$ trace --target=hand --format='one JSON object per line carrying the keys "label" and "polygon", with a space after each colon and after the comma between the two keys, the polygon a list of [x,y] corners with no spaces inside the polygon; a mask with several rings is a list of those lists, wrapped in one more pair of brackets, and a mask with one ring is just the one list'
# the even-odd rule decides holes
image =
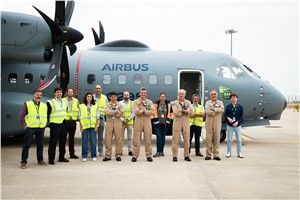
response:
{"label": "hand", "polygon": [[233,127],[237,127],[238,123],[239,122],[235,122],[233,125]]}
{"label": "hand", "polygon": [[123,123],[125,125],[129,124],[128,123],[128,120],[124,120]]}
{"label": "hand", "polygon": [[232,119],[228,117],[228,121],[231,123],[233,123],[233,120]]}
{"label": "hand", "polygon": [[84,127],[80,126],[80,131],[83,132],[83,128]]}

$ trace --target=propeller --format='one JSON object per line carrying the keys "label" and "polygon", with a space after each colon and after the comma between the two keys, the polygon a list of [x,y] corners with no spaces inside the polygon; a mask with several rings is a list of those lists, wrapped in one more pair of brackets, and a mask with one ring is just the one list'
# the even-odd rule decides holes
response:
{"label": "propeller", "polygon": [[76,52],[77,48],[75,44],[83,39],[83,35],[78,31],[68,26],[70,22],[72,16],[75,4],[74,0],[68,0],[65,8],[65,1],[56,1],[56,4],[54,21],[41,11],[37,7],[33,6],[42,17],[48,25],[50,29],[52,34],[53,54],[48,72],[45,78],[38,88],[40,90],[47,88],[55,79],[57,75],[60,69],[61,80],[60,78],[60,86],[62,89],[64,94],[68,86],[70,78],[69,65],[67,56],[66,45],[69,48],[71,56]]}
{"label": "propeller", "polygon": [[93,37],[94,35],[95,46],[100,44],[104,43],[105,39],[105,34],[103,26],[100,20],[99,23],[99,35],[101,36],[98,36],[98,35],[94,29],[92,27]]}

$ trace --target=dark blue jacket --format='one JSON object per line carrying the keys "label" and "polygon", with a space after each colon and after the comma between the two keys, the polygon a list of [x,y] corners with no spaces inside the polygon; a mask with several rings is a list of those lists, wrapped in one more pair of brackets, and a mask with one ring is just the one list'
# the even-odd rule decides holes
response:
{"label": "dark blue jacket", "polygon": [[228,125],[232,127],[234,125],[227,120],[228,117],[232,119],[234,119],[235,116],[235,121],[236,121],[240,122],[238,124],[239,127],[243,122],[243,108],[240,104],[236,104],[235,109],[232,104],[230,104],[226,106],[225,111],[224,113],[227,124]]}

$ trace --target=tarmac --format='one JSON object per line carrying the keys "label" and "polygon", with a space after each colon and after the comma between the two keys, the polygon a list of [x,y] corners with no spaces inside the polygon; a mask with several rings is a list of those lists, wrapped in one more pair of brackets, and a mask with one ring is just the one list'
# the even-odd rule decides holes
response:
{"label": "tarmac", "polygon": [[[205,162],[204,157],[196,157],[193,148],[191,154],[192,163],[183,160],[183,148],[179,148],[178,162],[172,162],[171,145],[171,135],[166,138],[165,157],[154,158],[154,162],[147,162],[145,155],[144,144],[141,148],[141,154],[136,163],[131,163],[131,157],[127,155],[127,149],[124,145],[124,155],[120,163],[113,159],[107,162],[102,161],[103,157],[98,157],[96,163],[90,160],[83,162],[79,159],[71,159],[69,163],[56,162],[56,165],[38,166],[36,159],[36,145],[32,142],[28,163],[26,169],[20,169],[20,161],[23,139],[22,137],[2,138],[1,145],[1,199],[299,199],[299,113],[287,108],[283,113],[281,121],[271,121],[271,125],[265,126],[242,128],[243,140],[243,152],[244,158],[237,158],[236,153],[236,145],[234,144],[232,158],[226,158],[226,141],[221,144],[220,149],[221,161],[211,160]],[[77,129],[75,144],[76,154],[81,157],[81,135]],[[48,161],[48,153],[49,129],[47,128],[45,133],[44,148],[44,160]],[[155,138],[153,135],[153,155],[156,151]],[[201,152],[206,153],[203,141],[201,147]],[[205,142],[205,131],[203,131],[203,137]],[[65,158],[69,158],[68,152]]]}

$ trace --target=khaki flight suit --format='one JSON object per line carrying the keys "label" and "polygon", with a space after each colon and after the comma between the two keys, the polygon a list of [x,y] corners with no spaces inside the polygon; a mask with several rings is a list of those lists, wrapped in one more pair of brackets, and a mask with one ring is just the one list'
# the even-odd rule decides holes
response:
{"label": "khaki flight suit", "polygon": [[[207,156],[211,157],[212,155],[215,157],[219,157],[220,136],[220,134],[222,123],[222,114],[224,111],[224,105],[222,101],[218,100],[215,104],[210,100],[206,102],[205,106],[206,118],[205,122],[206,134],[206,156]],[[211,107],[215,107],[215,111],[214,111],[210,109]]]}
{"label": "khaki flight suit", "polygon": [[118,112],[116,115],[116,110],[112,109],[111,103],[107,103],[105,107],[106,120],[105,135],[105,151],[106,149],[105,155],[107,158],[111,158],[112,152],[112,141],[114,135],[115,141],[115,156],[119,158],[122,154],[122,142],[123,144],[122,137],[122,131],[121,120],[120,118],[123,114],[124,110],[122,104],[118,102],[117,107]]}
{"label": "khaki flight suit", "polygon": [[192,108],[191,103],[189,100],[185,100],[184,103],[186,105],[186,109],[188,112],[188,114],[183,114],[182,112],[183,108],[179,101],[180,100],[173,101],[172,108],[174,116],[172,136],[172,151],[173,157],[177,157],[178,155],[178,148],[180,140],[180,136],[181,132],[182,132],[184,143],[184,157],[188,157],[189,156],[189,152],[190,142],[189,143],[190,137],[190,124],[189,119],[190,115],[193,115],[193,106]]}
{"label": "khaki flight suit", "polygon": [[[153,103],[150,99],[146,99],[146,108],[145,106],[142,102],[140,98],[134,101],[133,106],[134,111],[135,115],[134,127],[133,140],[133,157],[137,158],[139,156],[140,150],[140,145],[142,132],[144,132],[145,147],[146,157],[151,157],[152,155],[152,147],[151,142],[152,134],[151,115],[153,114],[154,110]],[[142,115],[138,115],[139,110],[143,110],[144,114]]]}

